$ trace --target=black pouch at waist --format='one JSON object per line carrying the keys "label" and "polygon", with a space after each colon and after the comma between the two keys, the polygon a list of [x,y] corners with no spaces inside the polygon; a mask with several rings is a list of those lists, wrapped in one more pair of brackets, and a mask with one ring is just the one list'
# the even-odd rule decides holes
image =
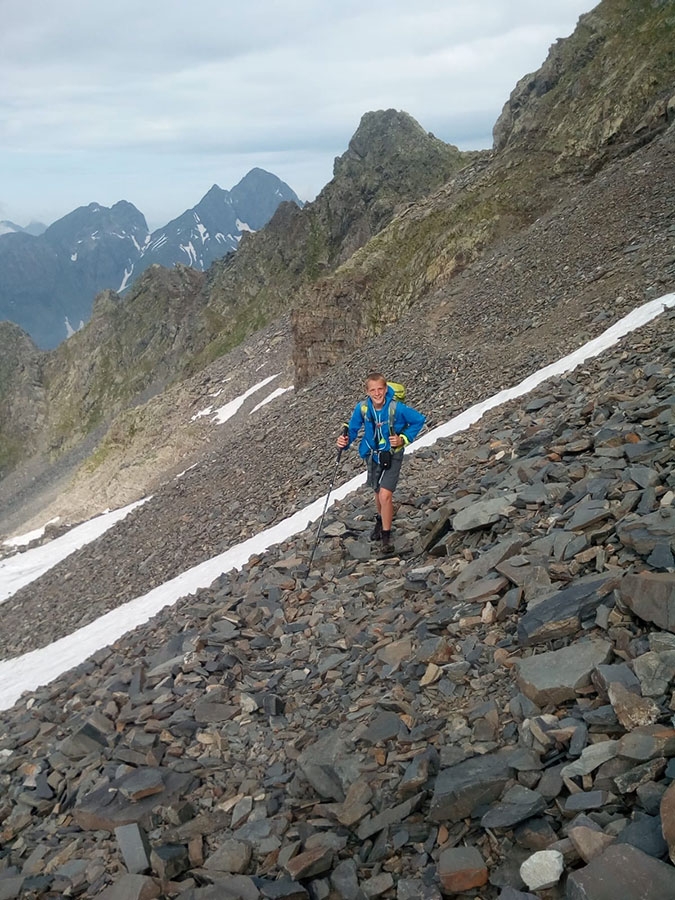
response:
{"label": "black pouch at waist", "polygon": [[379,452],[379,463],[380,467],[384,470],[391,468],[392,462],[392,453],[388,450],[384,450]]}

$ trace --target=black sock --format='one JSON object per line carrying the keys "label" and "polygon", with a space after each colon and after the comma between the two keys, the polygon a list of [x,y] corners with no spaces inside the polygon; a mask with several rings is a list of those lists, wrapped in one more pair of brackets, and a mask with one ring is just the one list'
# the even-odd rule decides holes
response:
{"label": "black sock", "polygon": [[383,530],[382,533],[382,539],[383,543],[390,543],[391,539],[391,530]]}

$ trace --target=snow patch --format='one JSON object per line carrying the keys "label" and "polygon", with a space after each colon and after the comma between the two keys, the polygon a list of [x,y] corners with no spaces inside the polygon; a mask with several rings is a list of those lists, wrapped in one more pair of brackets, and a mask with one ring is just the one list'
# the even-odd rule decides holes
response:
{"label": "snow patch", "polygon": [[195,463],[179,473],[175,476],[176,480],[177,480],[181,478],[188,472],[193,469],[197,468],[199,464]]}
{"label": "snow patch", "polygon": [[209,406],[199,411],[192,416],[191,417],[191,421],[195,421],[200,418],[207,416],[211,414],[213,410],[212,406]]}
{"label": "snow patch", "polygon": [[101,535],[135,508],[146,502],[149,497],[112,512],[107,512],[79,526],[75,527],[60,537],[38,548],[13,555],[0,563],[0,603],[4,602],[22,587],[39,577],[73,552]]}
{"label": "snow patch", "polygon": [[289,391],[294,390],[294,386],[289,386],[291,387],[278,388],[269,395],[263,400],[259,403],[251,410],[251,414],[255,413],[258,410],[264,406],[278,397]]}
{"label": "snow patch", "polygon": [[273,380],[279,376],[279,372],[256,384],[241,395],[217,410],[211,421],[217,424],[223,424],[239,410],[247,398]]}
{"label": "snow patch", "polygon": [[64,321],[65,323],[66,336],[68,338],[84,327],[84,323],[81,319],[76,329],[71,324],[68,317],[66,316]]}
{"label": "snow patch", "polygon": [[179,246],[181,251],[183,251],[188,257],[189,262],[188,265],[194,266],[197,262],[197,255],[193,245],[191,241],[186,245],[180,244]]}
{"label": "snow patch", "polygon": [[134,269],[134,265],[132,264],[130,269],[125,268],[124,272],[124,276],[120,285],[117,291],[119,293],[125,290],[133,273]]}
{"label": "snow patch", "polygon": [[150,252],[155,252],[163,246],[168,240],[168,236],[164,233],[163,233],[151,243],[149,247]]}

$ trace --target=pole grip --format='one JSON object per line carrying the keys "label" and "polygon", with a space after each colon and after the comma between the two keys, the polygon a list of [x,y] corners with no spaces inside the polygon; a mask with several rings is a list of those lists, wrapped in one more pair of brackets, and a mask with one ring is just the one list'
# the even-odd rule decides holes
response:
{"label": "pole grip", "polygon": [[[349,430],[348,425],[344,422],[341,431],[341,436],[348,436]],[[339,448],[337,454],[337,460],[339,461],[344,448]]]}

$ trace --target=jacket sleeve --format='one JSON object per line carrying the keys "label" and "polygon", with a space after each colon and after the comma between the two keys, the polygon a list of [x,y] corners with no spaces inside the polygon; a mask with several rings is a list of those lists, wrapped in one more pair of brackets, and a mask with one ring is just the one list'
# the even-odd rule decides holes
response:
{"label": "jacket sleeve", "polygon": [[400,425],[398,420],[395,423],[396,431],[404,440],[406,445],[412,442],[418,435],[422,429],[426,421],[426,417],[421,413],[411,407],[399,403],[397,407],[397,414],[396,419],[399,420],[399,411],[402,422]]}
{"label": "jacket sleeve", "polygon": [[348,424],[348,434],[349,442],[348,447],[356,439],[364,423],[364,418],[361,409],[361,403],[358,403],[355,408]]}

